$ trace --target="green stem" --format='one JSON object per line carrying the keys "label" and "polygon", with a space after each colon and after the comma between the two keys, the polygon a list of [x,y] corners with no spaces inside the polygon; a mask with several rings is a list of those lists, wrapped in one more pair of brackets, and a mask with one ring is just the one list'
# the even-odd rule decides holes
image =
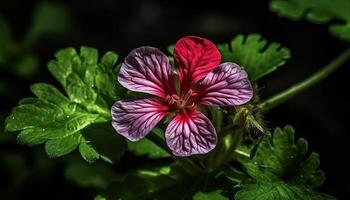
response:
{"label": "green stem", "polygon": [[152,133],[147,135],[147,138],[160,147],[169,153],[172,157],[173,158],[179,162],[187,172],[193,175],[203,173],[204,171],[204,169],[197,164],[196,163],[194,160],[189,157],[185,158],[177,157],[173,156],[173,155],[171,151],[167,146],[164,141],[163,138],[159,137],[156,133]]}
{"label": "green stem", "polygon": [[229,162],[232,160],[234,153],[241,141],[243,136],[243,130],[240,128],[236,128],[238,129],[235,129],[234,133],[232,133],[226,136],[227,142],[228,147],[225,152],[224,151],[222,155],[219,160],[218,158],[218,163],[220,164],[224,164]]}
{"label": "green stem", "polygon": [[284,91],[266,100],[258,105],[258,107],[264,111],[266,111],[277,106],[282,103],[283,103],[288,100],[302,92],[308,89],[327,77],[333,72],[345,63],[350,57],[350,48],[349,48],[328,64],[312,75],[306,79],[298,83]]}

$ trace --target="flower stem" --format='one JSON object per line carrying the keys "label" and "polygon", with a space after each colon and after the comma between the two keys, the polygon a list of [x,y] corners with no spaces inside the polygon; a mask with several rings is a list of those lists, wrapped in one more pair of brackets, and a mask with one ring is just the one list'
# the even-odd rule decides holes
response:
{"label": "flower stem", "polygon": [[261,109],[261,110],[266,111],[271,109],[288,100],[306,90],[313,86],[317,83],[329,76],[329,75],[345,63],[350,57],[350,48],[348,48],[331,62],[312,75],[306,79],[292,86],[286,90],[264,101],[257,106]]}
{"label": "flower stem", "polygon": [[166,145],[164,139],[159,136],[155,133],[152,133],[147,135],[147,138],[160,147],[169,153],[172,157],[173,158],[179,162],[187,172],[193,175],[199,174],[204,172],[204,169],[197,164],[194,160],[189,157],[174,157],[171,151]]}
{"label": "flower stem", "polygon": [[218,159],[217,162],[220,164],[218,165],[224,164],[230,162],[233,158],[234,153],[236,149],[240,143],[242,139],[243,134],[243,130],[241,128],[237,128],[224,138],[226,141],[225,142],[227,146],[227,149],[221,155]]}

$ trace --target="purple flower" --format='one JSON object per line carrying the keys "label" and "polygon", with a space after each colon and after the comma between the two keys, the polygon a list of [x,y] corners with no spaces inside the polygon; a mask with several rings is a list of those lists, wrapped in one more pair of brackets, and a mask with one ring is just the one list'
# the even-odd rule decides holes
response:
{"label": "purple flower", "polygon": [[[165,137],[168,146],[176,156],[187,156],[207,153],[215,147],[217,142],[216,132],[211,122],[199,109],[203,106],[232,106],[244,104],[252,98],[253,90],[246,73],[236,64],[227,62],[220,64],[221,55],[215,45],[207,39],[194,36],[181,38],[176,44],[174,51],[174,57],[177,73],[173,73],[167,56],[157,49],[152,47],[141,47],[134,50],[127,56],[121,67],[118,80],[124,87],[132,91],[148,93],[155,96],[132,100],[118,101],[112,106],[112,124],[117,132],[132,141],[137,141],[143,138],[166,116],[174,116],[166,128]],[[174,76],[178,76],[179,83],[177,91]]]}

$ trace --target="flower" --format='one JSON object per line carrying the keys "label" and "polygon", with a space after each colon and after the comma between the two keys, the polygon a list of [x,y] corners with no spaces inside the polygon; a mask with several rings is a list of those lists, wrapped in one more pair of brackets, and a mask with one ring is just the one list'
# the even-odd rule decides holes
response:
{"label": "flower", "polygon": [[121,85],[132,91],[148,93],[155,96],[131,100],[126,100],[117,101],[112,107],[112,125],[119,134],[132,141],[137,141],[143,138],[166,116],[170,114],[175,115],[166,128],[165,137],[168,146],[176,156],[187,156],[207,153],[215,147],[217,142],[216,132],[211,122],[199,109],[203,106],[234,106],[246,103],[253,97],[253,90],[246,73],[237,64],[228,62],[220,64],[221,54],[213,43],[206,39],[195,36],[189,36],[181,39],[175,44],[174,53],[174,59],[179,83],[177,88],[174,75],[168,57],[156,48],[150,47],[140,47],[130,52],[121,67],[118,79]]}

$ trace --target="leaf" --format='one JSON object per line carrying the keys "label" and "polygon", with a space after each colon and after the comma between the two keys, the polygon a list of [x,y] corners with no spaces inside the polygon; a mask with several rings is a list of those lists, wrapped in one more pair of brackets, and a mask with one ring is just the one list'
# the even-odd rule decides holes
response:
{"label": "leaf", "polygon": [[86,139],[82,139],[85,141],[82,141],[79,145],[79,151],[84,160],[88,162],[93,162],[99,159],[100,157],[99,153],[89,144],[88,143],[88,142],[84,140]]}
{"label": "leaf", "polygon": [[[135,142],[128,141],[128,150],[132,152],[136,155],[141,156],[147,155],[148,157],[153,159],[157,158],[161,158],[170,157],[169,153],[168,153],[163,149],[158,146],[148,139],[146,138],[142,139],[142,140]],[[154,128],[150,134],[156,134],[161,137],[164,137],[164,133],[161,129],[157,128]]]}
{"label": "leaf", "polygon": [[305,17],[308,21],[319,24],[326,24],[331,23],[329,26],[329,31],[334,35],[345,41],[350,42],[350,1],[348,0],[271,0],[270,6],[272,11],[277,12],[281,17],[286,17],[292,20],[300,20]]}
{"label": "leaf", "polygon": [[278,43],[274,42],[270,44],[258,34],[250,34],[246,36],[238,35],[232,40],[230,44],[222,44],[217,46],[222,55],[222,62],[232,62],[236,63],[242,67],[248,74],[250,80],[255,81],[270,73],[274,71],[281,66],[291,57],[289,49],[283,47]]}
{"label": "leaf", "polygon": [[[110,124],[102,123],[111,121],[110,107],[117,97],[116,77],[113,71],[117,59],[117,55],[111,52],[107,52],[102,58],[100,63],[98,60],[98,53],[96,49],[86,47],[82,47],[79,55],[73,48],[68,48],[61,50],[56,53],[56,60],[50,61],[48,66],[53,75],[57,78],[62,85],[68,96],[66,96],[55,87],[45,83],[39,83],[32,85],[31,90],[36,97],[25,98],[20,101],[18,106],[13,109],[5,124],[6,131],[21,131],[18,135],[17,139],[20,144],[25,144],[30,146],[45,143],[45,147],[47,154],[51,157],[58,157],[66,154],[79,147],[79,151],[84,159],[89,162],[93,162],[100,158],[109,162],[112,162],[119,159],[126,147],[124,139],[111,132]],[[103,88],[97,86],[95,77],[98,75],[106,77],[109,82],[105,84]],[[98,137],[89,131],[92,127],[96,128],[95,132],[99,133]],[[93,124],[100,123],[97,127]],[[110,130],[107,132],[105,127]]]}
{"label": "leaf", "polygon": [[335,198],[326,194],[320,193],[313,190],[309,188],[304,188],[298,185],[287,184],[284,182],[265,182],[267,183],[262,183],[246,185],[243,190],[239,191],[235,196],[235,200],[249,200],[253,199],[266,200],[276,199],[283,200],[335,200]]}
{"label": "leaf", "polygon": [[30,28],[24,40],[25,44],[32,44],[38,39],[44,35],[49,34],[59,34],[67,32],[70,28],[70,18],[68,8],[63,5],[63,4],[51,2],[41,2],[36,8],[33,12],[33,16],[31,22]]}
{"label": "leaf", "polygon": [[61,139],[56,139],[47,141],[45,145],[45,150],[48,156],[52,158],[59,157],[67,154],[71,152],[76,149],[76,148],[80,142],[80,134],[74,134],[67,137],[65,137]]}
{"label": "leaf", "polygon": [[197,200],[228,200],[230,199],[226,197],[222,195],[221,196],[221,191],[219,190],[216,191],[208,193],[199,192],[195,194],[194,198],[192,199]]}
{"label": "leaf", "polygon": [[275,129],[273,134],[270,133],[264,137],[258,146],[252,159],[244,159],[240,158],[240,162],[242,163],[245,170],[253,180],[242,184],[243,190],[237,193],[235,199],[240,200],[251,199],[255,197],[258,197],[262,199],[306,199],[334,199],[333,197],[316,192],[311,188],[319,187],[324,182],[325,176],[322,170],[318,169],[320,164],[319,158],[317,153],[313,153],[307,157],[308,143],[302,138],[295,143],[294,138],[294,129],[287,125],[283,130],[279,128]]}

